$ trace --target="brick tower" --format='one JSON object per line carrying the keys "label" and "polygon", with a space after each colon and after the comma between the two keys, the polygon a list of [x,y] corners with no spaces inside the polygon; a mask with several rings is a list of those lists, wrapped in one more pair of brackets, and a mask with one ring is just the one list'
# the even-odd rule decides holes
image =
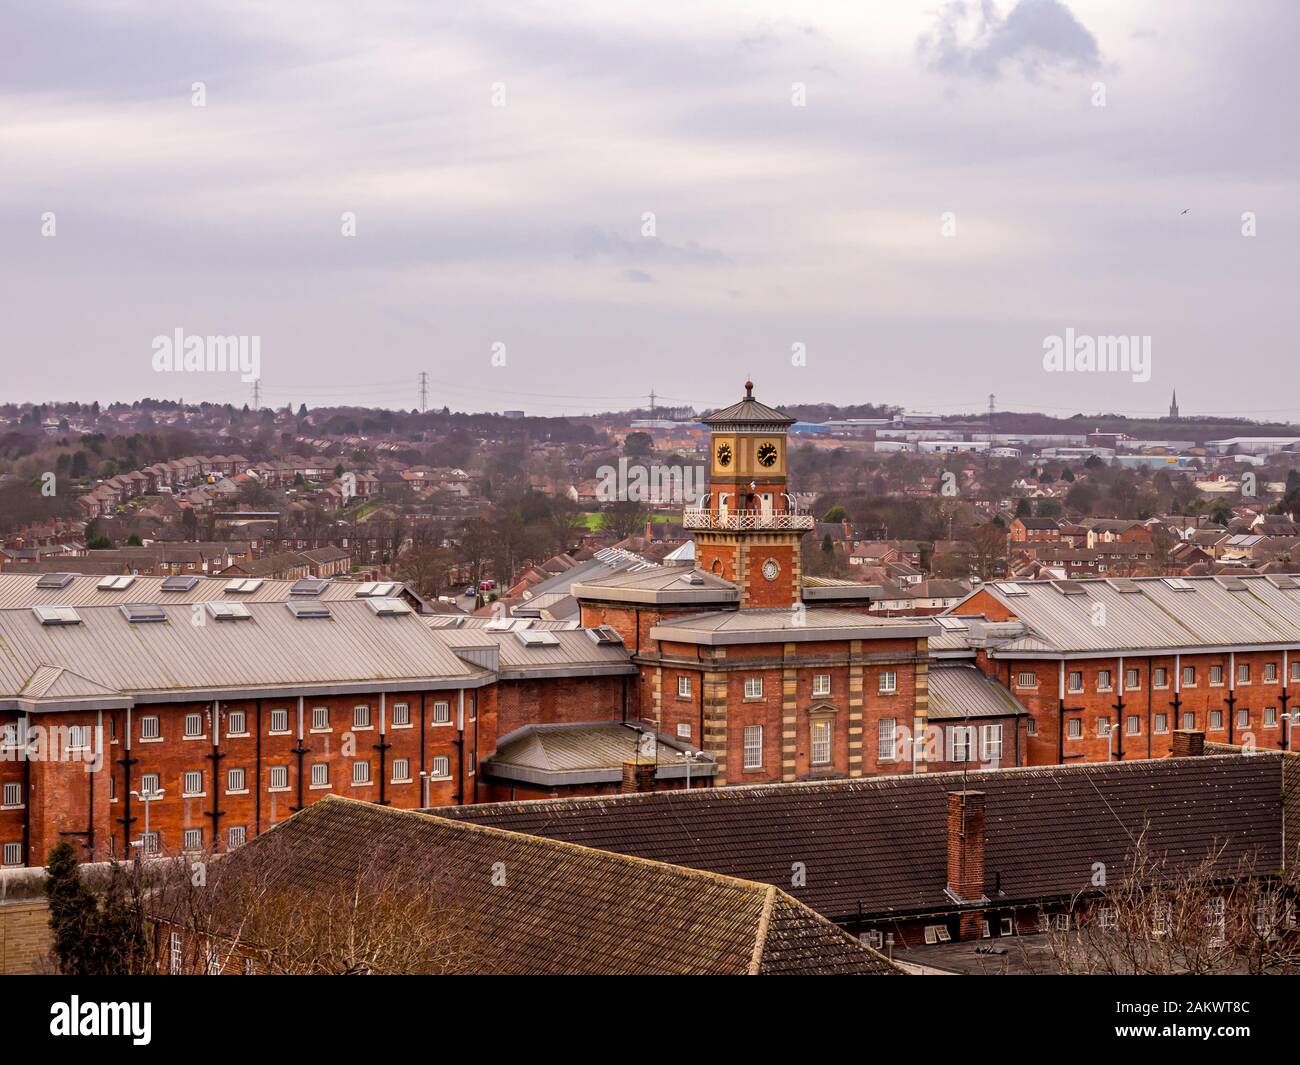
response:
{"label": "brick tower", "polygon": [[802,536],[815,525],[813,515],[799,515],[787,483],[787,434],[793,418],[754,399],[752,382],[746,381],[744,399],[701,420],[711,429],[711,463],[710,492],[698,508],[687,508],[683,524],[694,533],[697,566],[736,584],[740,590],[740,606],[788,608],[800,601]]}

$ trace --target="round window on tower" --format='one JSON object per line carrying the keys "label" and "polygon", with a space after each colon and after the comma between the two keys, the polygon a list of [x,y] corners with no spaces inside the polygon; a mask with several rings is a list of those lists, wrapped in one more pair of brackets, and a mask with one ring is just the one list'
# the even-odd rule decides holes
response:
{"label": "round window on tower", "polygon": [[775,559],[769,558],[762,564],[762,574],[765,579],[769,581],[774,581],[778,576],[780,572],[780,565]]}
{"label": "round window on tower", "polygon": [[758,448],[757,455],[759,463],[765,467],[770,467],[775,463],[778,456],[778,450],[775,444],[769,442],[763,444]]}

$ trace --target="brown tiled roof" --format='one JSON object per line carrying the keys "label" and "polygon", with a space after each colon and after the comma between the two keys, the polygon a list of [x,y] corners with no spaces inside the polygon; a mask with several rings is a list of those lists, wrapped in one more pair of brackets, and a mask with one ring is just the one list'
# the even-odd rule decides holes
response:
{"label": "brown tiled roof", "polygon": [[[891,974],[898,972],[887,960],[776,888],[523,834],[332,796],[319,801],[250,842],[227,860],[245,864],[263,854],[273,859],[272,889],[329,893],[365,869],[378,851],[425,858],[402,862],[401,871],[415,883],[435,883],[453,898],[438,898],[457,912],[457,929],[473,947],[465,971],[505,974]],[[504,883],[494,882],[493,867],[504,870]]]}
{"label": "brown tiled roof", "polygon": [[[946,794],[965,785],[960,772],[922,775],[467,806],[446,811],[452,817],[783,886],[790,885],[792,862],[805,863],[807,886],[789,888],[790,894],[833,920],[888,915],[946,909]],[[1251,854],[1262,868],[1278,869],[1282,847],[1281,772],[1279,756],[1262,754],[997,770],[970,773],[966,785],[986,793],[986,882],[990,900],[1008,903],[1058,897],[1089,888],[1095,862],[1104,862],[1115,876],[1144,828],[1150,855],[1168,854],[1171,862],[1199,863],[1218,842],[1228,844],[1220,859],[1226,870]]]}

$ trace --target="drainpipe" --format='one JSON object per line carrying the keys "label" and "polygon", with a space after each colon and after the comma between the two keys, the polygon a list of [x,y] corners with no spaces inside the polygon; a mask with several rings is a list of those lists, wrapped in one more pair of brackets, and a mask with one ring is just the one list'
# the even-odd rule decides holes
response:
{"label": "drainpipe", "polygon": [[1147,662],[1148,667],[1147,674],[1147,727],[1146,731],[1147,749],[1147,759],[1151,758],[1153,754],[1152,718],[1153,708],[1153,679],[1154,675],[1152,661],[1149,656]]}
{"label": "drainpipe", "polygon": [[[1282,708],[1281,713],[1285,715],[1288,711],[1287,706],[1289,695],[1289,689],[1288,685],[1289,677],[1288,652],[1284,648],[1282,658],[1282,690],[1280,696],[1280,700]],[[1284,725],[1281,740],[1281,750],[1287,750],[1289,743],[1288,730],[1285,725],[1290,719],[1284,716],[1279,718],[1279,723]]]}
{"label": "drainpipe", "polygon": [[211,725],[212,731],[212,749],[209,758],[212,763],[212,776],[211,780],[212,794],[212,808],[209,815],[212,820],[212,843],[214,850],[220,845],[219,820],[223,812],[219,809],[220,786],[220,762],[225,756],[219,750],[219,738],[221,723],[221,703],[213,700]]}
{"label": "drainpipe", "polygon": [[424,776],[426,765],[426,735],[428,727],[425,716],[426,710],[426,693],[422,690],[419,694],[420,702],[419,706],[420,752],[420,776],[422,792],[420,799],[423,805],[424,796],[427,791],[427,781]]}
{"label": "drainpipe", "polygon": [[1174,697],[1171,703],[1173,716],[1171,733],[1181,727],[1180,717],[1181,713],[1181,679],[1182,675],[1181,664],[1181,654],[1175,654],[1174,679]]}
{"label": "drainpipe", "polygon": [[262,786],[261,785],[262,753],[262,701],[259,697],[255,703],[255,723],[256,729],[255,752],[255,835],[260,835]]}
{"label": "drainpipe", "polygon": [[386,693],[381,691],[379,707],[379,743],[373,746],[379,751],[379,806],[390,804],[386,797],[386,752],[390,746],[386,739]]}
{"label": "drainpipe", "polygon": [[291,808],[291,812],[296,812],[304,808],[304,790],[303,767],[304,757],[308,750],[304,742],[304,697],[299,695],[297,705],[297,745],[290,751],[297,755],[297,803]]}
{"label": "drainpipe", "polygon": [[130,839],[133,821],[131,810],[131,790],[132,766],[136,764],[136,760],[132,758],[132,709],[128,707],[126,713],[126,724],[123,745],[124,756],[119,760],[124,769],[123,794],[123,817],[118,820],[123,826],[123,856],[130,858]]}
{"label": "drainpipe", "polygon": [[1117,699],[1114,705],[1116,712],[1116,761],[1122,761],[1124,757],[1123,739],[1124,733],[1124,679],[1125,662],[1122,655],[1117,659],[1118,669],[1116,679],[1116,687]]}
{"label": "drainpipe", "polygon": [[455,794],[456,805],[464,805],[464,712],[463,689],[460,689],[458,695],[457,722],[457,733],[458,737],[456,741],[458,758],[457,787]]}
{"label": "drainpipe", "polygon": [[1059,663],[1058,676],[1058,764],[1064,764],[1064,737],[1065,689],[1065,661],[1062,657]]}
{"label": "drainpipe", "polygon": [[1234,740],[1235,696],[1236,674],[1235,652],[1229,652],[1229,676],[1228,693],[1226,697],[1227,711],[1227,740],[1230,745]]}
{"label": "drainpipe", "polygon": [[27,866],[32,865],[30,851],[31,823],[31,762],[29,748],[29,715],[23,712],[19,719],[21,726],[19,730],[23,765],[22,777],[23,797],[23,817],[22,840],[23,864]]}

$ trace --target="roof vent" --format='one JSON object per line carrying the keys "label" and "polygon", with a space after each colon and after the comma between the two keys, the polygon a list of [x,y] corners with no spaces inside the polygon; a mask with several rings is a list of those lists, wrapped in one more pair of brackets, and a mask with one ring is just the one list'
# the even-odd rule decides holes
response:
{"label": "roof vent", "polygon": [[205,604],[212,617],[217,621],[231,621],[248,620],[253,617],[246,604],[241,603],[216,600]]}
{"label": "roof vent", "polygon": [[610,626],[604,625],[593,628],[587,629],[587,634],[597,645],[622,645],[623,641],[618,632]]}
{"label": "roof vent", "polygon": [[193,589],[199,582],[200,578],[194,575],[174,575],[168,577],[162,582],[161,590],[165,592],[187,592]]}
{"label": "roof vent", "polygon": [[301,599],[286,602],[285,606],[297,619],[331,618],[332,614],[328,606],[316,599]]}
{"label": "roof vent", "polygon": [[1121,594],[1136,594],[1141,592],[1141,586],[1131,578],[1123,577],[1121,578],[1113,578],[1106,581],[1107,585],[1115,591]]}
{"label": "roof vent", "polygon": [[77,625],[81,623],[81,618],[71,606],[61,605],[37,605],[31,608],[42,626],[54,626]]}
{"label": "roof vent", "polygon": [[249,578],[238,578],[230,580],[225,586],[224,591],[228,593],[246,594],[254,592],[260,588],[263,583],[263,579],[247,577]]}
{"label": "roof vent", "polygon": [[317,578],[303,578],[294,583],[290,589],[290,595],[309,596],[313,598],[318,597],[326,589],[327,581]]}
{"label": "roof vent", "polygon": [[165,612],[160,605],[149,603],[128,603],[120,605],[120,610],[130,623],[158,623],[167,621]]}
{"label": "roof vent", "polygon": [[106,577],[100,580],[97,585],[97,589],[103,591],[120,591],[130,587],[135,580],[134,575],[116,575]]}
{"label": "roof vent", "polygon": [[1296,590],[1300,586],[1293,577],[1285,574],[1266,574],[1266,578],[1273,587],[1282,590]]}
{"label": "roof vent", "polygon": [[1000,582],[995,584],[996,588],[1005,595],[1010,596],[1024,596],[1029,594],[1028,590],[1018,583],[1010,582]]}
{"label": "roof vent", "polygon": [[66,587],[72,580],[75,574],[63,572],[51,572],[42,575],[35,584],[38,589],[61,589]]}
{"label": "roof vent", "polygon": [[1164,584],[1173,590],[1183,592],[1192,590],[1192,585],[1186,579],[1179,577],[1166,577],[1161,579]]}
{"label": "roof vent", "polygon": [[1226,590],[1233,592],[1240,592],[1248,590],[1247,584],[1240,577],[1229,575],[1221,575],[1214,578],[1216,583]]}
{"label": "roof vent", "polygon": [[398,582],[364,582],[355,593],[355,597],[362,598],[380,597],[385,598],[393,596],[399,588]]}
{"label": "roof vent", "polygon": [[525,630],[516,630],[516,637],[524,645],[528,647],[558,646],[560,640],[553,632],[546,630],[527,629]]}
{"label": "roof vent", "polygon": [[381,616],[396,616],[412,614],[411,607],[403,600],[399,598],[381,597],[368,597],[367,602],[375,614]]}
{"label": "roof vent", "polygon": [[1087,591],[1084,585],[1080,582],[1072,580],[1055,580],[1051,582],[1056,591],[1063,595],[1069,596],[1076,595],[1086,595]]}

